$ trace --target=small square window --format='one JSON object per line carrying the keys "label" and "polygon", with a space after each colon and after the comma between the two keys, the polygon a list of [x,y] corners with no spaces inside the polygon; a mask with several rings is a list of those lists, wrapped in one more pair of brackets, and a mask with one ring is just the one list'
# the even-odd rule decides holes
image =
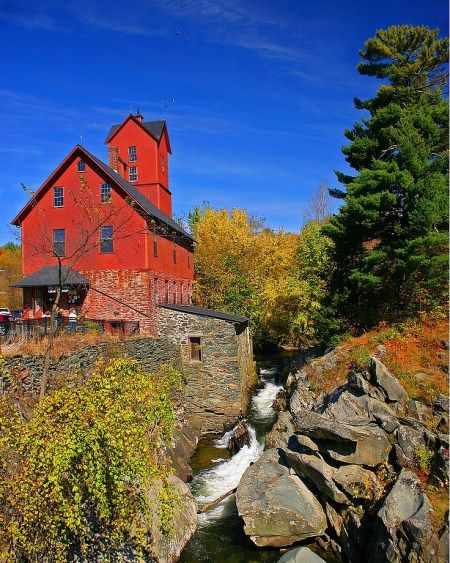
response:
{"label": "small square window", "polygon": [[100,253],[113,253],[113,226],[103,226],[100,230]]}
{"label": "small square window", "polygon": [[138,178],[137,167],[129,167],[129,181],[137,181]]}
{"label": "small square window", "polygon": [[53,229],[53,251],[55,255],[60,256],[65,256],[65,229]]}
{"label": "small square window", "polygon": [[64,199],[63,191],[63,187],[54,187],[54,207],[63,207]]}
{"label": "small square window", "polygon": [[106,183],[102,184],[101,185],[101,203],[110,203],[111,201],[111,188],[110,184]]}
{"label": "small square window", "polygon": [[135,146],[132,146],[128,147],[128,158],[129,162],[135,162],[137,159],[137,147]]}
{"label": "small square window", "polygon": [[77,168],[78,172],[85,172],[85,162],[83,160],[79,160],[78,163]]}
{"label": "small square window", "polygon": [[196,337],[192,336],[188,338],[189,342],[189,359],[192,361],[202,361],[202,360],[201,337]]}

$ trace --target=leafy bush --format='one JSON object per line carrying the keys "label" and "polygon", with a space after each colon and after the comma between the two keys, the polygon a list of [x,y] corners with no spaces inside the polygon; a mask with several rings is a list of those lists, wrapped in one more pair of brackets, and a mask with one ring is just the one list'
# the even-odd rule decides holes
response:
{"label": "leafy bush", "polygon": [[[36,408],[31,419],[23,425],[11,404],[3,397],[0,403],[0,500],[2,508],[0,526],[0,559],[11,561],[67,561],[73,553],[81,553],[89,560],[94,560],[93,551],[100,545],[104,561],[109,560],[126,546],[141,554],[149,548],[149,531],[153,514],[158,513],[163,530],[167,530],[176,500],[164,479],[171,472],[164,452],[172,437],[174,414],[169,394],[181,384],[181,375],[175,369],[165,366],[156,374],[145,373],[136,361],[122,358],[99,364],[86,385],[58,390],[47,396]],[[152,487],[158,486],[161,493],[151,500],[146,493]]]}
{"label": "leafy bush", "polygon": [[371,357],[371,353],[370,349],[366,346],[357,346],[352,349],[350,353],[351,357],[351,367],[360,369],[364,369],[368,368],[370,361]]}

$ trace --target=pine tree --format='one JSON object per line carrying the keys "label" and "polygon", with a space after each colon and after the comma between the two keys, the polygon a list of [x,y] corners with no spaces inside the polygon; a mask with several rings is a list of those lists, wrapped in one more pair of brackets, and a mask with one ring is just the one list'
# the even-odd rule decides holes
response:
{"label": "pine tree", "polygon": [[438,39],[439,32],[425,27],[393,26],[386,30],[379,30],[360,53],[364,60],[357,67],[360,73],[390,81],[381,86],[374,98],[366,101],[355,100],[356,108],[369,111],[369,116],[344,133],[351,143],[342,149],[346,160],[357,173],[353,176],[337,172],[338,178],[347,191],[331,190],[332,195],[342,198],[344,202],[338,214],[332,218],[326,231],[334,243],[335,278],[332,286],[339,311],[353,325],[367,326],[378,321],[412,315],[422,310],[428,310],[445,301],[447,292],[448,172],[448,124],[447,105],[439,88],[445,84],[447,76],[443,71],[448,51],[448,39]]}

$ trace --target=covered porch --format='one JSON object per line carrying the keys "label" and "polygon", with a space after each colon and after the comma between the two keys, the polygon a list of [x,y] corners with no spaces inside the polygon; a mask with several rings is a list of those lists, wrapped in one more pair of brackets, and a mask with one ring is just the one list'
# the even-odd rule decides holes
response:
{"label": "covered porch", "polygon": [[90,281],[80,273],[66,266],[50,266],[41,269],[17,282],[14,286],[23,289],[23,320],[42,319],[49,318],[60,288],[61,293],[58,304],[58,308],[62,317],[68,317],[70,310],[74,308],[79,316],[81,312],[83,304],[90,286]]}

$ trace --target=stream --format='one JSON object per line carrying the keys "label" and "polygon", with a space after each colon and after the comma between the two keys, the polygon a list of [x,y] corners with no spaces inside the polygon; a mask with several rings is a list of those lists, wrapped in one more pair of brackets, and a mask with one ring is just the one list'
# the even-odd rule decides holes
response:
{"label": "stream", "polygon": [[[245,446],[232,457],[226,447],[233,430],[220,437],[216,435],[202,438],[190,462],[194,472],[194,477],[190,485],[194,495],[200,503],[210,502],[237,486],[243,474],[249,465],[258,459],[264,448],[264,438],[275,422],[276,414],[271,407],[278,391],[284,385],[283,366],[289,365],[291,353],[282,353],[268,358],[258,358],[257,362],[260,372],[260,380],[265,385],[254,392],[246,421],[249,428],[250,440],[249,446]],[[195,534],[181,555],[180,563],[241,563],[276,562],[280,557],[280,550],[276,548],[257,548],[244,533],[242,520],[238,516],[235,499],[235,495],[231,495],[215,508],[204,514],[199,514],[198,528]]]}

